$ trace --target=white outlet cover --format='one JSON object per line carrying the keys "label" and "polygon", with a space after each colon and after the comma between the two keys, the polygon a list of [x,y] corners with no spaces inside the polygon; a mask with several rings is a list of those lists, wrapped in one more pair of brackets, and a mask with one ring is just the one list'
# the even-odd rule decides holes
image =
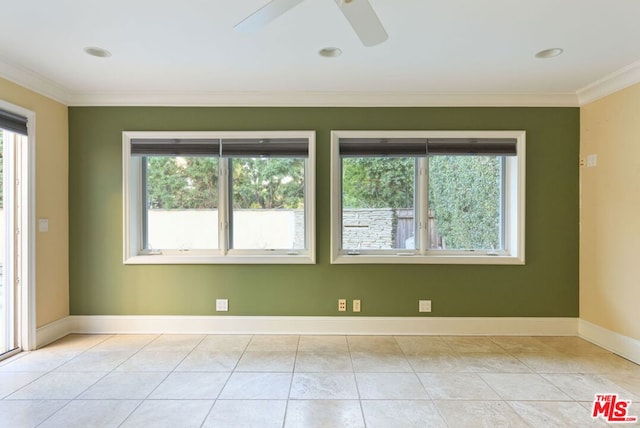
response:
{"label": "white outlet cover", "polygon": [[48,220],[49,219],[42,218],[44,219],[39,219],[39,231],[42,232],[47,232],[49,227]]}
{"label": "white outlet cover", "polygon": [[597,155],[595,154],[591,154],[587,156],[587,167],[589,168],[598,166],[597,165]]}
{"label": "white outlet cover", "polygon": [[431,300],[420,300],[419,303],[419,312],[431,312]]}
{"label": "white outlet cover", "polygon": [[228,299],[216,299],[216,311],[228,311]]}

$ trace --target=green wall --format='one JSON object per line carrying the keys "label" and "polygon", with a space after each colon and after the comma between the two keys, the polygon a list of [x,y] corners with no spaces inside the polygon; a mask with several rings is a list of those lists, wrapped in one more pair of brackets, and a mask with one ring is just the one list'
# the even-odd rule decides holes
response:
{"label": "green wall", "polygon": [[[230,315],[282,315],[333,316],[355,314],[337,312],[337,298],[362,299],[362,316],[533,316],[578,317],[578,198],[579,110],[575,108],[192,108],[146,107],[72,107],[69,111],[70,132],[69,163],[70,253],[70,310],[72,315],[215,315],[215,298],[229,298]],[[330,239],[330,133],[331,129],[430,130],[527,130],[526,229],[526,266],[417,265],[329,265]],[[289,130],[317,130],[317,265],[176,265],[158,266],[122,265],[122,131],[158,130]],[[432,299],[433,313],[418,314],[418,299]]]}

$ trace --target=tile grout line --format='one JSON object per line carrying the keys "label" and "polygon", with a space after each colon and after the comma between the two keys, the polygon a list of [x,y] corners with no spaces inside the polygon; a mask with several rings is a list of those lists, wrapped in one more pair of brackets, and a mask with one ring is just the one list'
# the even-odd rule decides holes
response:
{"label": "tile grout line", "polygon": [[297,338],[296,348],[290,382],[289,383],[289,387],[286,400],[285,405],[284,413],[282,421],[282,428],[284,428],[286,424],[289,407],[294,378],[296,371],[296,367],[301,337],[299,334]]}
{"label": "tile grout line", "polygon": [[362,398],[360,390],[360,386],[357,379],[354,362],[353,361],[353,356],[352,352],[351,343],[349,340],[349,336],[346,336],[348,352],[350,357],[351,365],[352,372],[350,373],[353,377],[354,382],[356,387],[356,391],[358,396],[358,402],[363,423],[366,428],[367,424],[364,408],[362,401]]}

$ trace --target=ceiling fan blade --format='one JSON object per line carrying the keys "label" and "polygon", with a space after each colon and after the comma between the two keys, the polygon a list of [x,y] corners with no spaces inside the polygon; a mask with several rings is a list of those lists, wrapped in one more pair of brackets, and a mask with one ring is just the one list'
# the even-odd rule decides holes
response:
{"label": "ceiling fan blade", "polygon": [[273,0],[234,26],[234,29],[240,31],[254,31],[259,29],[300,3],[305,0]]}
{"label": "ceiling fan blade", "polygon": [[362,42],[366,46],[373,46],[381,43],[388,39],[388,35],[368,0],[335,0],[344,15],[347,19]]}

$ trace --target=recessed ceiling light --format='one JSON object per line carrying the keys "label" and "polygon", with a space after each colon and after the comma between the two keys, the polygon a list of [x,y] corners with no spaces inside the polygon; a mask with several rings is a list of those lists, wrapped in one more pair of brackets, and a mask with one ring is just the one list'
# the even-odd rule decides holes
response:
{"label": "recessed ceiling light", "polygon": [[342,54],[342,50],[336,47],[327,47],[322,49],[318,52],[320,56],[327,57],[337,57],[341,55]]}
{"label": "recessed ceiling light", "polygon": [[110,52],[104,49],[97,47],[86,47],[85,49],[84,47],[84,52],[90,55],[95,57],[106,58],[111,56]]}
{"label": "recessed ceiling light", "polygon": [[544,50],[540,51],[535,54],[535,57],[538,58],[544,59],[551,58],[558,56],[563,53],[563,49],[559,48],[551,48]]}

